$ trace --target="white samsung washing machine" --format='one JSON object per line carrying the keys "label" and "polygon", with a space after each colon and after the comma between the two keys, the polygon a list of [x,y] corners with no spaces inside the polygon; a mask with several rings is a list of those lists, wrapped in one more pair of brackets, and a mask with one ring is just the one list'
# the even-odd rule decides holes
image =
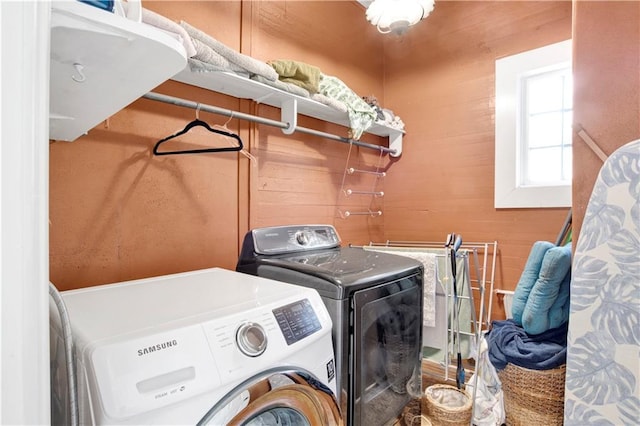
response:
{"label": "white samsung washing machine", "polygon": [[[217,268],[196,271],[61,292],[69,316],[75,347],[79,424],[105,425],[180,424],[258,424],[265,419],[285,424],[339,424],[341,420],[335,397],[335,367],[331,336],[331,319],[318,293],[314,290]],[[66,365],[60,319],[52,306],[51,325],[52,424],[70,424],[70,409],[66,383]]]}

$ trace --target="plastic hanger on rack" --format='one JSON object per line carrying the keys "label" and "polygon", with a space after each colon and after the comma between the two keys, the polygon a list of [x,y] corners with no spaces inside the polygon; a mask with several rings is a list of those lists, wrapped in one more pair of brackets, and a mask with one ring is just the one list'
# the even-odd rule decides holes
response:
{"label": "plastic hanger on rack", "polygon": [[[216,129],[211,127],[205,122],[198,118],[199,104],[196,110],[196,119],[187,124],[184,129],[174,134],[164,138],[157,142],[153,149],[154,155],[169,155],[186,154],[209,153],[219,152],[240,151],[243,149],[243,143],[240,137],[236,134],[228,131]],[[185,150],[173,151],[166,151],[162,152],[158,151],[159,146],[163,143],[186,133],[194,127],[203,127],[211,132],[235,139],[237,142],[237,146],[216,148],[206,148]]]}
{"label": "plastic hanger on rack", "polygon": [[[249,152],[246,148],[247,147],[243,147],[243,148],[239,150],[239,153],[243,155],[249,159],[253,166],[257,166],[257,158]],[[222,125],[216,124],[213,125],[213,128],[217,129],[222,131],[231,133],[230,128],[229,130],[227,126],[229,123],[233,118],[233,110],[230,115],[228,120]]]}

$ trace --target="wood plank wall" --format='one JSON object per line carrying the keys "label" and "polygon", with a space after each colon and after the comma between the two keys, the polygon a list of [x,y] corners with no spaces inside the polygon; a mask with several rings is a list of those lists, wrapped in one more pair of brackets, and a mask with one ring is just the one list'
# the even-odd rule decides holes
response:
{"label": "wood plank wall", "polygon": [[[345,197],[344,189],[348,187],[370,189],[373,184],[366,176],[345,176],[345,166],[375,169],[380,162],[377,151],[363,149],[316,137],[286,136],[275,128],[260,127],[258,137],[252,141],[259,165],[252,169],[258,177],[251,180],[250,228],[256,227],[306,223],[333,223],[344,242],[362,243],[382,237],[382,219],[363,216],[342,219],[340,213],[348,209],[358,211],[367,210],[372,200],[368,197]],[[383,67],[382,40],[365,19],[362,7],[354,2],[247,2],[247,7],[251,9],[251,56],[273,59],[293,59],[315,65],[325,74],[338,77],[358,94],[383,96]],[[301,117],[299,125],[347,137],[346,128]],[[375,144],[386,144],[386,140],[372,136],[363,136],[363,141]],[[259,115],[278,114],[267,107],[259,107]]]}
{"label": "wood plank wall", "polygon": [[[496,271],[496,288],[514,289],[533,243],[537,240],[555,240],[562,227],[568,209],[494,209],[494,68],[496,59],[571,38],[571,3],[566,1],[534,2],[490,2],[457,1],[453,2],[437,2],[433,13],[402,37],[389,36],[385,40],[385,100],[403,119],[408,127],[403,156],[392,168],[386,181],[385,216],[385,238],[390,240],[443,241],[449,232],[460,233],[465,241],[482,242],[498,241],[498,259]],[[495,318],[503,317],[502,305],[494,303]]]}
{"label": "wood plank wall", "polygon": [[[62,290],[215,266],[234,269],[239,250],[239,244],[247,230],[255,227],[303,223],[334,223],[344,241],[363,242],[382,238],[382,220],[364,217],[342,220],[337,209],[369,207],[369,200],[345,199],[341,191],[347,157],[353,167],[376,168],[379,161],[376,151],[354,148],[313,136],[298,134],[285,136],[279,130],[234,119],[227,124],[230,129],[239,133],[257,160],[256,166],[247,157],[234,153],[156,157],[149,154],[156,141],[181,129],[196,116],[194,111],[141,99],[72,143],[52,142],[50,148],[50,279]],[[337,76],[358,93],[382,96],[383,86],[382,38],[366,21],[362,7],[355,2],[152,1],[144,1],[143,6],[175,21],[184,20],[233,48],[263,61],[274,59],[295,59],[319,66],[324,73]],[[275,109],[169,81],[158,88],[157,92],[276,119],[280,116]],[[302,118],[300,125],[345,136],[347,128]],[[211,124],[225,125],[228,118],[200,112],[201,118]],[[376,144],[386,143],[384,139],[368,135],[362,140]],[[349,183],[367,186],[371,183],[354,177]]]}
{"label": "wood plank wall", "polygon": [[[50,146],[50,281],[62,290],[216,266],[233,267],[237,258],[239,205],[238,177],[239,161],[236,153],[155,157],[150,152],[157,141],[180,130],[195,117],[195,111],[141,99],[126,108],[72,143],[54,141]],[[182,19],[199,28],[216,35],[220,41],[235,49],[240,48],[240,26],[241,2],[152,2],[148,1],[143,6],[178,21]],[[239,100],[174,82],[167,82],[154,91],[238,111],[240,105]],[[228,140],[213,140],[199,133],[198,143],[204,146],[224,146]],[[200,112],[200,118],[212,124],[225,124],[227,118]],[[231,131],[240,131],[237,120],[228,124]]]}
{"label": "wood plank wall", "polygon": [[[318,65],[325,73],[340,77],[360,95],[373,95],[402,118],[407,127],[403,156],[398,159],[380,158],[376,152],[300,134],[286,136],[276,129],[231,119],[229,129],[239,132],[258,164],[236,153],[193,157],[152,157],[149,152],[157,140],[182,128],[194,115],[193,111],[140,99],[73,143],[52,142],[50,152],[50,260],[52,281],[62,290],[214,266],[234,269],[243,233],[254,227],[302,223],[334,223],[345,244],[387,240],[443,240],[448,232],[461,233],[466,241],[499,241],[497,288],[514,289],[532,243],[538,239],[555,240],[566,214],[567,209],[493,209],[494,62],[497,58],[571,37],[571,2],[438,1],[432,14],[401,38],[380,34],[364,19],[364,9],[355,2],[337,1],[298,2],[246,1],[145,1],[144,6],[175,21],[185,20],[232,47],[261,60],[294,59]],[[274,109],[170,81],[155,91],[276,119],[279,113]],[[578,2],[577,17],[588,15],[576,36],[585,40],[592,25],[602,25],[608,35],[623,21],[627,39],[633,39],[636,20],[627,21],[624,16],[638,12],[631,1],[604,23],[598,16],[607,16],[611,2]],[[589,60],[586,53],[582,59],[591,84],[599,73],[601,86],[608,84],[606,59]],[[389,173],[384,180],[371,180],[367,175],[344,177],[348,157],[350,166],[365,169],[383,168]],[[359,189],[373,188],[386,192],[383,200],[343,196],[344,185]],[[382,208],[382,218],[363,216],[341,219],[338,211]],[[344,128],[304,118],[301,125],[338,134],[347,134]],[[213,124],[226,124],[227,118],[201,112],[201,117]],[[606,121],[593,130],[598,140],[605,140]],[[628,56],[634,45],[618,39],[624,49],[620,54]],[[364,141],[386,145],[384,139],[367,136]],[[619,78],[616,93],[629,88]],[[619,136],[627,139],[638,122],[629,120],[632,131]],[[608,44],[599,43],[599,52],[611,48]],[[585,52],[596,41],[584,43]],[[498,307],[495,317],[504,315]]]}
{"label": "wood plank wall", "polygon": [[[640,1],[576,1],[574,5],[574,114],[574,123],[580,124],[607,156],[617,148],[633,140],[640,139]],[[573,211],[574,217],[574,234],[578,236],[593,186],[602,163],[578,135],[574,133],[573,145],[574,159]]]}

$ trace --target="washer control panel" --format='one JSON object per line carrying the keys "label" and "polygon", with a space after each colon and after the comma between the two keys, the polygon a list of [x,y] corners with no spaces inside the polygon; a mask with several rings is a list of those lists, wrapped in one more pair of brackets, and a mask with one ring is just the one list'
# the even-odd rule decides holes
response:
{"label": "washer control panel", "polygon": [[274,309],[273,313],[286,341],[288,346],[314,333],[322,328],[321,324],[308,298],[302,300]]}
{"label": "washer control panel", "polygon": [[334,227],[330,225],[295,225],[291,226],[272,227],[255,229],[250,233],[253,243],[255,253],[272,255],[311,250],[326,249],[335,248],[340,246],[340,240]]}

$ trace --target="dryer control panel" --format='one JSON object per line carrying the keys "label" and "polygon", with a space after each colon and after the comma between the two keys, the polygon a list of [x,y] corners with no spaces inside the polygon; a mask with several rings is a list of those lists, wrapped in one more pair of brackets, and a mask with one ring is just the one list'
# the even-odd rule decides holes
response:
{"label": "dryer control panel", "polygon": [[316,314],[309,300],[305,299],[272,310],[285,339],[288,346],[320,330],[322,327]]}
{"label": "dryer control panel", "polygon": [[254,250],[256,254],[265,254],[272,255],[303,251],[336,248],[340,246],[340,240],[334,227],[330,225],[294,225],[290,226],[271,227],[255,229],[249,233],[247,237],[252,239]]}

